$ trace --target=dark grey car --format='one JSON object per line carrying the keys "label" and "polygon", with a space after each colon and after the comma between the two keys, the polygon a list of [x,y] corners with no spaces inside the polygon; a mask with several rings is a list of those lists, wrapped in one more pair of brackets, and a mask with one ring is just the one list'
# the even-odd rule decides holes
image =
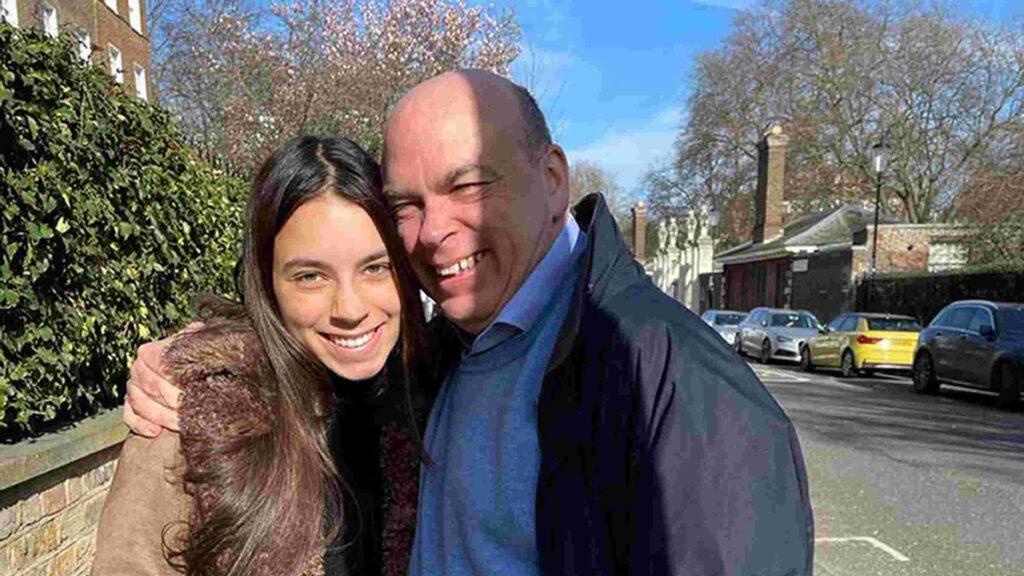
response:
{"label": "dark grey car", "polygon": [[915,352],[913,370],[914,387],[919,393],[937,394],[941,383],[947,383],[989,390],[999,393],[999,406],[1007,407],[1015,405],[1020,398],[1024,365],[1024,304],[999,303],[987,301],[959,301],[944,308],[921,333]]}

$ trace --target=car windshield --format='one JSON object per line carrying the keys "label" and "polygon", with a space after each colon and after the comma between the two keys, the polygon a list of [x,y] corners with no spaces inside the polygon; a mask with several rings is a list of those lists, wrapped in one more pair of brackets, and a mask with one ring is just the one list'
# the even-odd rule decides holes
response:
{"label": "car windshield", "polygon": [[1024,333],[1024,309],[1004,309],[1001,316],[1003,332],[1020,334]]}
{"label": "car windshield", "polygon": [[771,326],[775,327],[798,328],[815,328],[818,324],[813,318],[806,314],[796,313],[774,313],[771,318]]}
{"label": "car windshield", "polygon": [[915,319],[909,318],[867,318],[868,329],[874,331],[920,332],[922,328],[920,324]]}
{"label": "car windshield", "polygon": [[720,314],[722,313],[716,315],[714,321],[715,325],[720,325],[729,326],[738,325],[745,318],[745,314]]}

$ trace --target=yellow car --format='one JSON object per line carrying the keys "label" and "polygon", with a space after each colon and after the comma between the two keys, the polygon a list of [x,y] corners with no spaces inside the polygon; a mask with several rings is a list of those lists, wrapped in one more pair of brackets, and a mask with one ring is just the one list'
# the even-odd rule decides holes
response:
{"label": "yellow car", "polygon": [[860,374],[869,375],[874,370],[911,370],[914,351],[922,328],[917,320],[909,316],[867,313],[850,313],[839,316],[826,326],[820,328],[818,335],[808,339],[800,351],[800,365],[805,372],[824,367],[841,369],[842,377],[851,378]]}

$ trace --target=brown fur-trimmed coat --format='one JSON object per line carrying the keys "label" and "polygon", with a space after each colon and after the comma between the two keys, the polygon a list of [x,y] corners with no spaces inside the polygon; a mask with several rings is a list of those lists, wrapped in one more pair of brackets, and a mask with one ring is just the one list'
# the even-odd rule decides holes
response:
{"label": "brown fur-trimmed coat", "polygon": [[[195,522],[205,500],[217,498],[218,486],[183,486],[182,475],[186,466],[205,466],[207,451],[218,439],[238,432],[237,426],[271,426],[270,409],[259,393],[260,379],[267,377],[267,364],[256,335],[250,328],[228,331],[213,331],[180,339],[170,347],[165,358],[171,378],[184,390],[180,412],[180,435],[166,431],[154,439],[132,435],[125,441],[118,466],[101,518],[92,573],[96,575],[180,574],[168,563],[164,542],[176,547]],[[386,427],[380,437],[380,463],[386,484],[382,506],[384,516],[383,557],[384,576],[403,575],[407,568],[415,527],[418,474],[418,445],[396,426]],[[256,567],[255,574],[273,573],[273,550],[286,550],[293,544],[283,540],[275,543],[260,558],[266,565]],[[303,575],[318,576],[323,574],[323,554],[310,558]]]}

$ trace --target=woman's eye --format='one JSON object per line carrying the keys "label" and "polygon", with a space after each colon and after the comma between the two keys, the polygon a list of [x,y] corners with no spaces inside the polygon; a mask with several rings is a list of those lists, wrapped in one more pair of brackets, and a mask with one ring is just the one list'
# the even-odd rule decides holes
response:
{"label": "woman's eye", "polygon": [[366,273],[371,276],[378,276],[390,273],[391,267],[389,263],[380,263],[376,264],[372,264],[366,267],[365,270]]}
{"label": "woman's eye", "polygon": [[312,284],[318,281],[322,278],[322,274],[315,272],[306,272],[308,273],[303,273],[295,277],[295,280],[300,284]]}

